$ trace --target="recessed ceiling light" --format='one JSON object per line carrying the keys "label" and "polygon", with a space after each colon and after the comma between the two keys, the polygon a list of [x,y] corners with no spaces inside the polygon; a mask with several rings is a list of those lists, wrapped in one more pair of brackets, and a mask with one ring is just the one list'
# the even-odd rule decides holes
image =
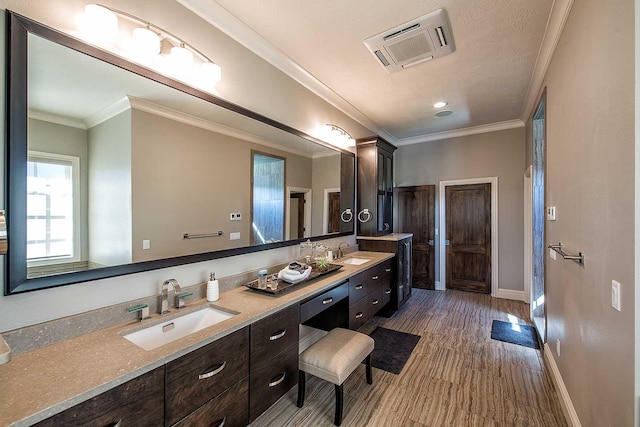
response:
{"label": "recessed ceiling light", "polygon": [[448,103],[443,101],[439,101],[441,102],[437,102],[432,106],[435,108],[441,108],[445,107]]}
{"label": "recessed ceiling light", "polygon": [[445,117],[450,115],[453,114],[453,111],[449,110],[444,110],[435,114],[435,116],[440,117]]}

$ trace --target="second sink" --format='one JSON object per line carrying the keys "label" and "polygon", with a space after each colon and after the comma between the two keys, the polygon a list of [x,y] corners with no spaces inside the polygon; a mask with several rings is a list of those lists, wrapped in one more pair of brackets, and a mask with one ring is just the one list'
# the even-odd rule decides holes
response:
{"label": "second sink", "polygon": [[371,260],[366,258],[361,258],[353,257],[351,258],[349,258],[343,261],[341,261],[341,263],[347,265],[347,264],[354,265],[361,265]]}
{"label": "second sink", "polygon": [[157,324],[151,325],[143,329],[124,334],[123,337],[138,346],[146,350],[152,350],[203,329],[233,317],[235,314],[215,308],[211,306],[206,306],[203,308]]}

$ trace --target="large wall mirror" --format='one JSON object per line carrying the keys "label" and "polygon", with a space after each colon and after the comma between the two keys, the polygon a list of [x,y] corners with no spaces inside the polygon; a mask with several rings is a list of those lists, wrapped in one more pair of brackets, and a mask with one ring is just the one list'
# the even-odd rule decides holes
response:
{"label": "large wall mirror", "polygon": [[[125,60],[18,15],[9,12],[7,161],[6,202],[9,239],[6,294],[16,293],[258,251],[299,243],[303,239],[353,234],[354,155],[332,147],[287,126]],[[255,153],[262,155],[261,173],[255,173]],[[255,194],[260,195],[261,214],[258,220]],[[264,212],[272,213],[277,225]]]}

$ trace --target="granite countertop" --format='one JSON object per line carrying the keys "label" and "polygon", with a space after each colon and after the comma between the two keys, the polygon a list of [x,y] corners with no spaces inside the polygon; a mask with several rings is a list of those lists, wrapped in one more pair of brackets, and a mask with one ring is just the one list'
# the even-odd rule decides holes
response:
{"label": "granite countertop", "polygon": [[[286,307],[318,294],[361,271],[393,257],[395,254],[359,251],[347,255],[371,260],[361,265],[345,265],[342,269],[307,283],[303,283],[278,295],[272,295],[251,290],[243,286],[220,294],[220,299],[211,305],[239,313],[232,318],[150,351],[143,350],[121,336],[121,332],[140,326],[140,322],[129,322],[100,330],[38,349],[13,356],[10,362],[0,366],[0,381],[3,397],[0,401],[0,426],[29,426],[167,363],[261,319]],[[161,319],[157,313],[146,323],[151,325],[169,320],[170,316]],[[189,305],[195,307],[208,304],[204,298]]]}
{"label": "granite countertop", "polygon": [[404,239],[404,238],[413,237],[413,233],[392,233],[387,235],[379,236],[356,236],[356,240],[375,240],[392,241],[396,241]]}

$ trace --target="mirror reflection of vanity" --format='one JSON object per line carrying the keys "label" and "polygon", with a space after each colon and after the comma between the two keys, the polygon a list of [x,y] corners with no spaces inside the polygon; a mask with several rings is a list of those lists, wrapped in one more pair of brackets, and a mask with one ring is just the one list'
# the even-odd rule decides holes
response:
{"label": "mirror reflection of vanity", "polygon": [[[9,58],[10,70],[7,211],[9,250],[7,257],[7,293],[15,293],[235,255],[295,244],[305,239],[353,234],[353,217],[344,213],[353,210],[355,155],[337,149],[296,130],[28,20],[11,13]],[[255,153],[282,160],[281,181],[272,180],[276,173],[256,173]],[[271,220],[260,213],[260,205],[276,218]]]}

